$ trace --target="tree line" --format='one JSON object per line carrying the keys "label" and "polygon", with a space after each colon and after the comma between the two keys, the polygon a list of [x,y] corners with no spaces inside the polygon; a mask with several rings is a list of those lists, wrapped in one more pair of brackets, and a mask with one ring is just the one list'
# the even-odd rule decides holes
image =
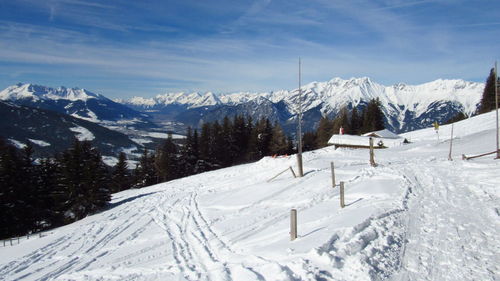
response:
{"label": "tree line", "polygon": [[221,122],[204,123],[199,134],[197,130],[188,129],[186,139],[182,145],[173,141],[171,134],[154,152],[144,149],[136,167],[129,169],[126,153],[120,153],[117,164],[112,167],[105,166],[99,151],[89,142],[75,140],[70,148],[49,158],[33,159],[33,146],[29,143],[21,150],[0,138],[0,239],[28,234],[64,225],[75,221],[102,210],[109,206],[112,193],[131,188],[139,188],[203,172],[257,160],[265,156],[289,154],[294,152],[292,139],[286,136],[280,125],[271,123],[268,119],[262,119],[255,122],[250,118],[237,116],[232,119],[226,118]]}

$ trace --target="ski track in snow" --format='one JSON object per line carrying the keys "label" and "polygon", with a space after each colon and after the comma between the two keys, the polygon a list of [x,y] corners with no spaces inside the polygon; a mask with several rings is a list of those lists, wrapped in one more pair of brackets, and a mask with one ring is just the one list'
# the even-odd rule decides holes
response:
{"label": "ski track in snow", "polygon": [[[500,163],[490,159],[481,159],[472,162],[439,160],[435,155],[446,155],[446,142],[423,141],[423,143],[376,152],[377,168],[369,167],[367,150],[337,150],[326,148],[304,154],[305,177],[294,179],[286,173],[267,183],[270,178],[295,163],[295,158],[264,158],[259,162],[206,173],[142,189],[115,194],[110,209],[54,231],[46,237],[29,240],[16,246],[0,248],[0,280],[308,280],[500,280],[500,243],[497,237],[500,230],[500,204],[498,188]],[[338,207],[339,189],[331,187],[329,161],[335,161],[337,181],[346,181],[346,209]],[[289,211],[296,207],[299,215],[299,238],[289,242]],[[457,149],[473,141],[463,136],[458,140]]]}

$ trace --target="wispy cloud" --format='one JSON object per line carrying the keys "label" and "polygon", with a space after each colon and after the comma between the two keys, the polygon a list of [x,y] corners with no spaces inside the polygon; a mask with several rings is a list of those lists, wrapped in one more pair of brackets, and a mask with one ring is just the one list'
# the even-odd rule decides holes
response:
{"label": "wispy cloud", "polygon": [[[466,14],[471,7],[462,7],[446,1],[382,1],[360,0],[346,1],[312,0],[305,3],[299,0],[259,0],[246,3],[218,0],[219,6],[213,3],[186,0],[181,3],[154,1],[145,3],[127,2],[117,5],[112,2],[85,2],[81,0],[20,0],[7,3],[11,9],[19,10],[28,9],[38,17],[1,17],[0,26],[0,86],[14,83],[19,79],[47,81],[52,84],[102,89],[118,94],[129,95],[143,91],[148,95],[158,94],[146,91],[210,91],[220,92],[243,91],[266,91],[296,87],[296,65],[298,56],[303,57],[304,81],[323,81],[335,77],[369,76],[382,83],[404,82],[417,83],[442,77],[457,78],[481,77],[483,69],[498,53],[495,48],[500,39],[500,32],[495,27],[500,24],[491,12],[491,7],[478,16]],[[443,10],[451,12],[437,17],[426,12],[438,13]],[[48,20],[53,6],[52,21]]]}

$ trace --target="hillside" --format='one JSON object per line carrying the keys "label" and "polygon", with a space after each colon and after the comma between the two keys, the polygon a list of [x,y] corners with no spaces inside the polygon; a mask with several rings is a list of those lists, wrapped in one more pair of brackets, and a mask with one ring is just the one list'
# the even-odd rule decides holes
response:
{"label": "hillside", "polygon": [[[368,150],[335,150],[330,147],[304,154],[304,178],[294,178],[288,172],[269,182],[272,177],[289,166],[295,167],[295,157],[264,158],[258,162],[205,173],[137,190],[130,190],[115,194],[109,209],[75,223],[47,232],[40,238],[21,239],[20,244],[2,247],[0,251],[0,275],[7,280],[351,280],[498,280],[500,272],[498,261],[500,241],[497,237],[500,227],[498,207],[500,203],[498,189],[500,161],[489,157],[468,161],[461,161],[461,154],[476,154],[495,150],[494,112],[455,123],[454,161],[447,161],[450,126],[441,126],[440,142],[431,128],[405,134],[414,143],[376,152],[375,159],[379,166],[374,168],[368,165]],[[339,187],[331,188],[330,161],[335,161],[337,181],[344,181],[346,188],[346,208],[339,208]],[[292,208],[298,209],[298,240],[289,241],[289,215]]]}
{"label": "hillside", "polygon": [[133,150],[137,148],[138,144],[129,139],[126,135],[103,127],[91,122],[53,111],[33,108],[0,101],[0,114],[2,118],[0,121],[0,136],[19,146],[23,146],[30,141],[33,144],[36,156],[51,156],[55,153],[61,152],[72,145],[74,139],[85,140],[91,141],[104,155],[115,155],[125,149]]}

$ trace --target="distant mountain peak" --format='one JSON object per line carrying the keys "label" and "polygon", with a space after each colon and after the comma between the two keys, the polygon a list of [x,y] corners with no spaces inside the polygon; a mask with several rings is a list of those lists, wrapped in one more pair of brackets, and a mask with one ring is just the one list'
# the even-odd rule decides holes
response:
{"label": "distant mountain peak", "polygon": [[28,83],[18,83],[18,84],[11,86],[0,92],[0,100],[7,100],[29,99],[36,100],[57,100],[61,99],[65,100],[74,101],[80,100],[85,101],[89,99],[98,99],[102,100],[107,98],[99,94],[96,94],[81,88],[68,88],[61,86],[57,88],[48,87],[40,85]]}

